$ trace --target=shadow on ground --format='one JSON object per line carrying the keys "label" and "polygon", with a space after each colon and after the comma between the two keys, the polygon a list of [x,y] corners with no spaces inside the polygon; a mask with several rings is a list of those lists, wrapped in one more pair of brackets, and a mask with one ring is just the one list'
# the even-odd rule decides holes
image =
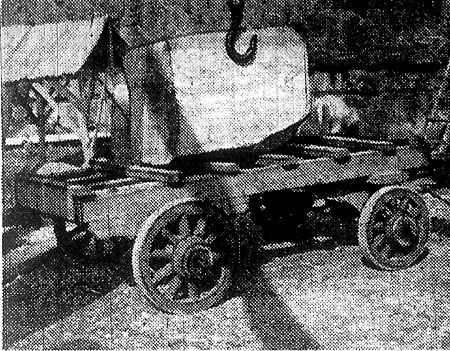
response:
{"label": "shadow on ground", "polygon": [[[237,276],[237,283],[240,287],[250,327],[262,344],[262,349],[318,349],[322,347],[313,336],[301,323],[271,284],[270,280],[263,271],[262,265],[269,262],[276,257],[292,255],[298,253],[314,250],[333,250],[343,244],[356,244],[356,230],[353,212],[347,213],[347,219],[336,220],[336,215],[331,211],[321,215],[322,209],[308,213],[308,222],[298,226],[293,233],[300,233],[300,237],[289,237],[294,240],[293,245],[285,247],[275,245],[269,249],[260,247],[254,251],[255,241],[261,236],[248,231],[262,231],[261,227],[251,227],[244,231],[243,237],[251,238],[252,243],[248,243],[253,249],[248,256],[253,257],[252,262],[247,262],[248,272]],[[314,236],[321,236],[322,234],[328,237],[318,241]],[[306,232],[315,233],[311,237],[302,235]],[[281,238],[272,238],[276,242]],[[264,239],[261,243],[267,243]],[[328,208],[335,204],[332,203]]]}
{"label": "shadow on ground", "polygon": [[437,217],[433,217],[435,218],[432,218],[431,228],[432,232],[436,233],[438,238],[449,237],[450,237],[450,219]]}
{"label": "shadow on ground", "polygon": [[320,345],[314,338],[298,321],[289,308],[269,283],[260,266],[255,269],[255,275],[251,285],[246,290],[242,295],[246,307],[246,311],[248,315],[250,327],[256,334],[258,338],[263,344],[263,349],[271,349],[275,350],[286,349],[319,349]]}
{"label": "shadow on ground", "polygon": [[[18,277],[10,283],[3,287],[3,348],[9,348],[16,342],[37,331],[42,330],[90,304],[113,290],[123,282],[132,283],[131,266],[131,261],[129,254],[125,254],[115,261],[103,262],[83,263],[56,249],[55,255],[47,260],[38,268],[28,274]],[[62,349],[71,349],[70,345],[63,345]],[[92,344],[88,349],[95,348]]]}
{"label": "shadow on ground", "polygon": [[27,209],[17,206],[2,212],[3,227],[2,244],[2,254],[5,255],[11,250],[21,245],[21,241],[22,237],[28,234],[33,230],[36,230],[49,223],[49,221],[42,218],[40,214],[31,209]]}
{"label": "shadow on ground", "polygon": [[[381,271],[389,271],[389,270],[381,268],[377,266],[366,258],[367,257],[362,256],[361,259],[362,264],[367,267],[374,270]],[[411,266],[414,266],[419,264],[423,261],[429,256],[430,252],[431,251],[427,248],[425,248],[423,252],[419,256],[413,263]]]}

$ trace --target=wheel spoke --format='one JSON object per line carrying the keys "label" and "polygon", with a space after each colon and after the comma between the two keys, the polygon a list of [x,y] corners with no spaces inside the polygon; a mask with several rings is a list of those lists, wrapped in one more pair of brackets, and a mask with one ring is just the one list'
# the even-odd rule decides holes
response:
{"label": "wheel spoke", "polygon": [[233,253],[236,248],[234,227],[229,216],[219,208],[201,200],[179,198],[164,205],[164,207],[150,215],[141,227],[134,244],[132,260],[133,276],[139,288],[143,290],[149,300],[153,302],[158,309],[171,313],[191,313],[206,309],[218,303],[225,295],[232,282],[232,274],[235,263],[235,257]]}
{"label": "wheel spoke", "polygon": [[398,198],[394,198],[392,199],[385,204],[386,208],[390,209],[393,213],[397,211],[399,203],[399,199]]}
{"label": "wheel spoke", "polygon": [[402,235],[395,238],[395,239],[397,243],[404,247],[407,247],[411,245],[411,241],[407,238],[404,236]]}
{"label": "wheel spoke", "polygon": [[181,238],[180,236],[175,234],[170,230],[168,228],[164,228],[162,231],[162,235],[165,237],[174,244],[175,244],[182,239]]}
{"label": "wheel spoke", "polygon": [[388,238],[386,233],[382,233],[374,238],[373,243],[374,244],[372,244],[375,249],[378,249],[382,244],[386,242],[387,238]]}
{"label": "wheel spoke", "polygon": [[152,258],[163,259],[167,259],[171,258],[172,250],[173,249],[167,249],[167,246],[165,250],[154,250],[149,253],[149,257]]}
{"label": "wheel spoke", "polygon": [[373,231],[378,232],[379,232],[385,229],[385,225],[382,221],[378,221],[374,223],[373,227]]}
{"label": "wheel spoke", "polygon": [[394,213],[389,207],[388,208],[386,203],[382,210],[382,213],[385,218],[391,218]]}
{"label": "wheel spoke", "polygon": [[406,197],[406,198],[401,199],[400,206],[399,205],[400,210],[402,213],[406,213],[409,207],[409,198]]}
{"label": "wheel spoke", "polygon": [[392,251],[392,247],[390,243],[386,243],[386,244],[382,250],[381,251],[381,255],[386,258],[389,259],[390,259]]}
{"label": "wheel spoke", "polygon": [[182,283],[181,277],[179,275],[175,275],[174,277],[169,283],[167,287],[167,294],[174,299],[175,299],[176,294],[178,291]]}
{"label": "wheel spoke", "polygon": [[359,219],[358,228],[358,235],[359,243],[365,257],[376,266],[384,269],[395,270],[408,267],[415,263],[419,255],[423,252],[429,231],[429,215],[426,203],[419,192],[401,186],[388,186],[380,189],[373,194],[364,206]]}
{"label": "wheel spoke", "polygon": [[198,221],[194,230],[194,235],[199,237],[203,237],[205,232],[206,224],[206,219],[202,218],[201,217]]}
{"label": "wheel spoke", "polygon": [[170,276],[174,273],[173,270],[172,265],[173,264],[169,263],[168,264],[156,271],[153,277],[152,282],[153,285],[158,285],[159,282],[164,279],[169,277]]}
{"label": "wheel spoke", "polygon": [[183,216],[182,214],[179,224],[179,232],[180,234],[183,238],[190,235],[189,223],[186,214],[184,214]]}
{"label": "wheel spoke", "polygon": [[188,284],[188,297],[191,298],[198,298],[200,293],[198,288],[194,283],[189,281]]}
{"label": "wheel spoke", "polygon": [[214,232],[209,233],[208,237],[205,240],[206,243],[210,245],[215,241],[217,240],[220,235],[219,234],[217,231],[212,231]]}

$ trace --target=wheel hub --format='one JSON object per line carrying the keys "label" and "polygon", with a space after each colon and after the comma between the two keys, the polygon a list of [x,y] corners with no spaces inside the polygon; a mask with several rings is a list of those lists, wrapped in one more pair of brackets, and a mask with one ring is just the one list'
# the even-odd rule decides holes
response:
{"label": "wheel hub", "polygon": [[396,215],[388,222],[389,233],[392,238],[403,247],[406,247],[411,245],[410,237],[416,235],[418,229],[416,224],[413,219],[408,216],[400,215]]}
{"label": "wheel hub", "polygon": [[212,266],[211,251],[206,247],[199,245],[199,246],[191,248],[190,252],[187,252],[184,257],[183,267],[185,274],[191,278],[196,279],[200,279],[206,275],[206,274]]}
{"label": "wheel hub", "polygon": [[177,273],[190,279],[198,280],[205,276],[211,268],[213,264],[212,254],[211,250],[202,239],[196,236],[189,236],[180,242],[176,247],[174,251],[174,267]]}

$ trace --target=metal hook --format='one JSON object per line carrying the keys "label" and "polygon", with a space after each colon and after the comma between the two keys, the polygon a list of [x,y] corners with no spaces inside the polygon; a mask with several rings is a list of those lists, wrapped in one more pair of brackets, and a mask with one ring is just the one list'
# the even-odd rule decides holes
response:
{"label": "metal hook", "polygon": [[242,23],[244,6],[245,6],[244,0],[228,0],[227,3],[229,7],[231,14],[231,26],[227,33],[226,38],[226,50],[229,57],[237,64],[241,66],[246,66],[252,64],[256,56],[257,46],[257,34],[253,35],[250,41],[250,44],[247,50],[244,54],[240,54],[235,48],[236,42],[240,34],[245,31],[245,28],[241,27],[241,23]]}

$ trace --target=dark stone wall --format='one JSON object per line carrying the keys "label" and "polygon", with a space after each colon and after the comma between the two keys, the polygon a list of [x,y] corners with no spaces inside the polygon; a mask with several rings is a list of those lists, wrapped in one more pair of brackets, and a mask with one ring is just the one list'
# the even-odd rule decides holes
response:
{"label": "dark stone wall", "polygon": [[317,97],[330,94],[343,97],[348,106],[357,108],[362,122],[361,127],[361,136],[378,139],[407,139],[411,129],[421,117],[431,115],[433,102],[443,77],[443,70],[425,73],[407,73],[384,71],[373,72],[360,70],[352,70],[344,74],[317,71],[311,73],[311,87],[313,96]]}

